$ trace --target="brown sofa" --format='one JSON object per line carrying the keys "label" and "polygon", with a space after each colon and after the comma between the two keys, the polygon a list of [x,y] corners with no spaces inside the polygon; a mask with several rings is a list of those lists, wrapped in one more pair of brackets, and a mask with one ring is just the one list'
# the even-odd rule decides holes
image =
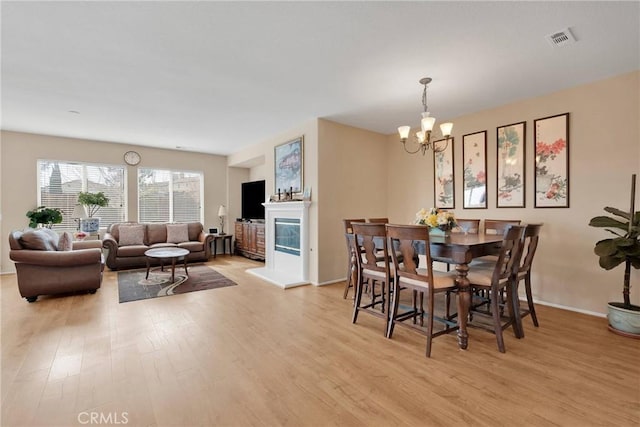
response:
{"label": "brown sofa", "polygon": [[95,292],[101,285],[104,262],[102,255],[102,242],[98,240],[93,241],[73,242],[71,250],[58,250],[58,236],[54,231],[42,229],[38,230],[16,231],[9,234],[10,257],[15,263],[19,292],[29,302],[35,302],[38,296],[81,291]]}
{"label": "brown sofa", "polygon": [[[207,261],[211,255],[211,242],[214,236],[205,232],[202,224],[198,222],[186,223],[188,234],[187,239],[182,241],[168,242],[168,235],[167,226],[176,226],[176,224],[165,224],[128,222],[112,224],[103,238],[103,247],[108,250],[106,261],[107,266],[112,270],[145,267],[147,260],[144,254],[146,250],[161,247],[177,247],[186,249],[190,251],[186,258],[187,262]],[[132,226],[142,226],[143,230],[142,241],[133,241],[129,238],[125,242],[121,235],[121,227],[126,227],[130,231]],[[157,264],[158,260],[151,260],[151,264]]]}

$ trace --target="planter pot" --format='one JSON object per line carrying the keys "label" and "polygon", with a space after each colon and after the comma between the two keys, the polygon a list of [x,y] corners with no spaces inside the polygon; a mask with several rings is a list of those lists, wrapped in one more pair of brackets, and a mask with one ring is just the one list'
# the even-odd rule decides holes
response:
{"label": "planter pot", "polygon": [[449,237],[451,233],[451,231],[449,230],[443,230],[439,228],[435,227],[433,227],[429,229],[429,234],[433,236],[438,236]]}
{"label": "planter pot", "polygon": [[80,230],[87,233],[98,232],[100,224],[100,218],[85,218],[80,220]]}
{"label": "planter pot", "polygon": [[610,327],[609,329],[624,336],[628,336],[640,339],[640,306],[631,305],[631,309],[625,309],[623,303],[615,302],[610,302],[608,305],[608,319]]}

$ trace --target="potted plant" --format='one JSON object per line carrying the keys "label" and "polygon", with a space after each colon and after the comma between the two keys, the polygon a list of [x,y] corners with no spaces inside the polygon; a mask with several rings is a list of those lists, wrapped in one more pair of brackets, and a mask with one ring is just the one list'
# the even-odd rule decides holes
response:
{"label": "potted plant", "polygon": [[78,195],[78,203],[86,207],[87,214],[88,218],[81,219],[81,230],[85,232],[96,232],[99,230],[100,220],[99,218],[94,218],[94,215],[98,212],[100,208],[108,206],[109,198],[102,192],[95,193],[85,192],[80,192]]}
{"label": "potted plant", "polygon": [[27,212],[26,215],[30,221],[28,227],[35,228],[41,223],[44,227],[51,228],[53,224],[57,224],[62,222],[62,211],[57,208],[48,208],[44,206],[40,206],[36,208]]}
{"label": "potted plant", "polygon": [[623,284],[623,302],[608,302],[609,314],[609,329],[622,335],[640,338],[640,306],[630,304],[630,284],[631,268],[640,269],[640,211],[634,212],[635,198],[635,183],[636,175],[632,174],[631,207],[629,212],[610,207],[605,207],[605,211],[615,216],[598,216],[591,219],[589,226],[604,228],[616,237],[601,240],[596,243],[594,251],[599,257],[599,265],[606,270],[610,270],[624,263],[625,269]]}

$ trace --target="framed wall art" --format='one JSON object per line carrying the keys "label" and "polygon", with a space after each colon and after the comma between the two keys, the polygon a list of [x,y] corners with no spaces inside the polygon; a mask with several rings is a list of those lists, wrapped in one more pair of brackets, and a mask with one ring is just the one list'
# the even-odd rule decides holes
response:
{"label": "framed wall art", "polygon": [[497,169],[497,193],[496,208],[502,208],[510,207],[521,208],[525,208],[525,161],[526,139],[526,122],[520,122],[516,123],[497,127],[497,157],[496,161]]}
{"label": "framed wall art", "polygon": [[448,142],[445,149],[440,152],[434,152],[434,195],[435,201],[434,205],[436,208],[451,209],[455,209],[454,186],[454,158],[453,154],[454,138],[452,137],[447,140],[434,141],[434,146],[442,147],[445,142]]}
{"label": "framed wall art", "polygon": [[569,208],[569,113],[562,114],[534,120],[535,157],[534,202],[534,208]]}
{"label": "framed wall art", "polygon": [[468,209],[487,208],[487,189],[486,172],[487,168],[486,153],[486,148],[487,130],[469,134],[463,136],[463,208]]}
{"label": "framed wall art", "polygon": [[303,192],[303,165],[304,161],[303,142],[303,135],[293,140],[275,147],[274,152],[274,165],[275,169],[274,174],[274,183],[275,193],[279,192],[283,193],[291,191],[295,194]]}

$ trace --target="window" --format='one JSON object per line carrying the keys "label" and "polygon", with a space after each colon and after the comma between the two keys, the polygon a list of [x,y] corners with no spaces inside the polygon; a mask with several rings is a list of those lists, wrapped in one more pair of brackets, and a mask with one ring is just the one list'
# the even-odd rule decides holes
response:
{"label": "window", "polygon": [[125,218],[126,207],[125,186],[125,172],[124,167],[116,165],[104,165],[48,160],[38,160],[38,206],[43,205],[47,207],[61,209],[63,213],[63,223],[53,225],[54,229],[76,229],[78,224],[71,217],[74,207],[77,203],[77,196],[79,192],[102,192],[110,199],[108,206],[100,208],[96,216],[101,219],[101,227],[105,227],[115,222],[122,222]]}
{"label": "window", "polygon": [[203,222],[202,198],[203,184],[203,174],[198,172],[177,171],[139,168],[138,173],[138,197],[139,221],[151,223],[156,222]]}

